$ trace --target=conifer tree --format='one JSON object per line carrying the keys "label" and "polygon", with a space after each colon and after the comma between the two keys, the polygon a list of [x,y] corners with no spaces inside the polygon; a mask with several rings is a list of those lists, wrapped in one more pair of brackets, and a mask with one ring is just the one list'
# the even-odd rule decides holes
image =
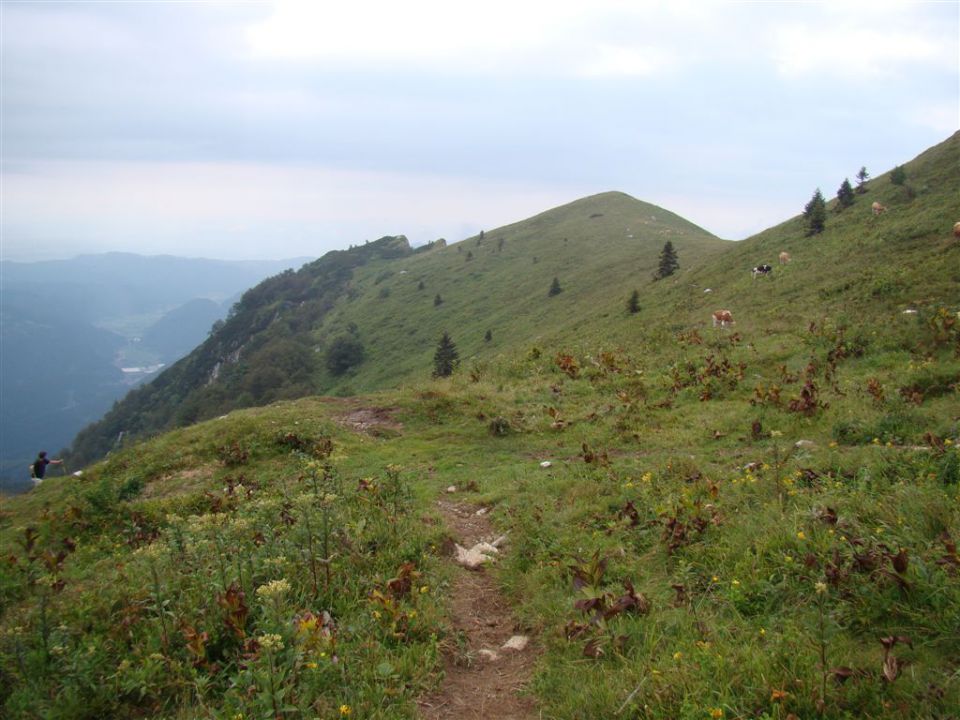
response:
{"label": "conifer tree", "polygon": [[854,204],[855,198],[853,189],[848,179],[845,179],[841,185],[837,192],[838,206],[837,210],[842,210],[851,206]]}
{"label": "conifer tree", "polygon": [[488,329],[485,334],[484,338],[485,342],[490,342],[492,339],[492,330]]}
{"label": "conifer tree", "polygon": [[822,194],[818,187],[811,199],[806,205],[804,209],[804,218],[807,224],[807,236],[818,234],[824,230],[826,218],[826,204]]}
{"label": "conifer tree", "polygon": [[891,183],[898,186],[903,186],[907,178],[906,172],[902,165],[898,165],[890,172],[890,179]]}
{"label": "conifer tree", "polygon": [[659,257],[659,262],[658,269],[655,275],[655,279],[661,279],[672,275],[679,267],[678,257],[671,241],[667,241],[664,246]]}
{"label": "conifer tree", "polygon": [[436,307],[442,304],[443,302],[441,296],[438,292],[435,296],[434,301],[434,306]]}
{"label": "conifer tree", "polygon": [[863,194],[867,192],[865,185],[870,176],[865,166],[862,166],[856,176],[857,181],[858,183],[856,189],[857,194]]}
{"label": "conifer tree", "polygon": [[450,337],[448,332],[444,331],[436,349],[434,357],[434,377],[449,377],[457,366],[459,361],[459,356],[455,345]]}
{"label": "conifer tree", "polygon": [[562,289],[560,285],[557,277],[554,277],[548,292],[548,296],[552,297],[557,295],[561,293]]}
{"label": "conifer tree", "polygon": [[634,290],[630,296],[627,302],[627,309],[628,313],[632,314],[636,314],[640,310],[639,301],[639,294],[638,290]]}

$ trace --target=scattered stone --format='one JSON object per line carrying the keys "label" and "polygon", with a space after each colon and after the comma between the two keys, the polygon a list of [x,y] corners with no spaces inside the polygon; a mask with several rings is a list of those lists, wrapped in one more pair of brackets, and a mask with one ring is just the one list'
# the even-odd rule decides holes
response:
{"label": "scattered stone", "polygon": [[797,448],[807,448],[815,446],[815,442],[808,440],[800,439],[793,445]]}
{"label": "scattered stone", "polygon": [[451,494],[457,492],[457,487],[453,485],[447,487],[446,492]]}
{"label": "scattered stone", "polygon": [[75,477],[80,477],[83,475],[83,471],[82,470],[78,470],[71,474]]}
{"label": "scattered stone", "polygon": [[485,563],[493,561],[499,552],[492,544],[481,542],[468,549],[464,548],[458,544],[455,545],[456,553],[456,562],[461,565],[470,569],[476,569]]}
{"label": "scattered stone", "polygon": [[711,293],[712,291],[712,289],[711,288],[707,288],[702,292],[707,293]]}
{"label": "scattered stone", "polygon": [[495,662],[499,659],[499,655],[495,651],[486,648],[479,650],[478,655],[483,658],[491,662]]}
{"label": "scattered stone", "polygon": [[481,508],[475,512],[476,517],[477,516],[481,516],[485,515],[488,511],[488,509],[486,508]]}
{"label": "scattered stone", "polygon": [[541,468],[550,468],[553,464],[549,461],[543,461],[539,464]]}
{"label": "scattered stone", "polygon": [[514,635],[500,648],[506,650],[511,650],[520,651],[524,650],[529,642],[529,638],[527,636],[519,635]]}
{"label": "scattered stone", "polygon": [[917,314],[918,311],[915,309],[905,309],[902,314],[907,315],[913,315]]}

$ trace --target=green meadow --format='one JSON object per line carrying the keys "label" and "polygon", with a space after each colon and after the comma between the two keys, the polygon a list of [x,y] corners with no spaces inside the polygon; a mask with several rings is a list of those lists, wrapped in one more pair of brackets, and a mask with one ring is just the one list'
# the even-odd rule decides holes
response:
{"label": "green meadow", "polygon": [[[0,518],[0,706],[9,718],[415,718],[419,699],[443,684],[442,657],[458,648],[449,617],[452,539],[435,503],[454,484],[456,501],[484,508],[508,545],[488,570],[541,650],[528,688],[543,718],[948,718],[960,707],[960,246],[951,229],[960,216],[960,133],[905,165],[905,184],[879,175],[842,211],[829,201],[825,231],[811,236],[801,215],[739,243],[726,242],[661,209],[615,192],[594,196],[455,244],[409,253],[393,239],[342,274],[320,307],[263,291],[262,305],[243,307],[234,317],[263,321],[254,351],[266,355],[271,337],[322,358],[336,337],[355,336],[364,348],[363,359],[337,374],[319,359],[292,397],[245,409],[239,398],[266,369],[236,364],[236,394],[197,408],[196,422],[182,427],[160,405],[189,401],[189,385],[166,381],[180,399],[150,395],[158,422],[76,476],[53,476],[23,496],[5,500]],[[444,330],[459,348],[460,366],[449,378],[431,378],[434,350]],[[659,253],[668,239],[678,251],[678,272],[655,281]],[[711,312],[729,309],[734,325],[714,328]],[[749,269],[764,262],[775,266],[768,276],[753,278]],[[637,313],[626,307],[636,289]]]}

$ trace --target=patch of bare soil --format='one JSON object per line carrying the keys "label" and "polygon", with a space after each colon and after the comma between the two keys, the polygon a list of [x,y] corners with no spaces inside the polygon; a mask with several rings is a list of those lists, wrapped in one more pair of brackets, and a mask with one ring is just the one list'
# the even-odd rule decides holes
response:
{"label": "patch of bare soil", "polygon": [[398,432],[402,430],[402,424],[392,418],[396,408],[374,407],[355,407],[348,405],[349,401],[342,401],[332,398],[328,401],[345,405],[342,411],[332,416],[334,421],[354,431],[370,435],[381,435],[384,431],[391,432]]}
{"label": "patch of bare soil", "polygon": [[[460,568],[451,589],[450,609],[454,641],[444,651],[444,681],[437,692],[418,701],[424,720],[476,720],[494,718],[505,720],[525,720],[537,717],[535,702],[522,692],[532,676],[536,655],[533,642],[520,650],[502,647],[514,636],[521,634],[506,602],[491,576],[482,568],[475,570]],[[438,505],[457,543],[468,548],[479,542],[493,539],[494,533],[486,514],[477,514],[478,508],[440,500]]]}

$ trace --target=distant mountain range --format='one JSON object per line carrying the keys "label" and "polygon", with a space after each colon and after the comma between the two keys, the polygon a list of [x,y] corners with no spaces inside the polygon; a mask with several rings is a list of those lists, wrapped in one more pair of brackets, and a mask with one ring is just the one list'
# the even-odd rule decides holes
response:
{"label": "distant mountain range", "polygon": [[215,321],[224,317],[241,292],[268,276],[303,263],[305,259],[262,262],[236,262],[163,256],[148,257],[125,253],[109,253],[64,260],[29,263],[1,261],[2,291],[0,346],[0,489],[8,493],[30,487],[25,468],[40,448],[53,453],[68,445],[79,429],[102,416],[116,400],[158,368],[171,363],[203,341]]}

